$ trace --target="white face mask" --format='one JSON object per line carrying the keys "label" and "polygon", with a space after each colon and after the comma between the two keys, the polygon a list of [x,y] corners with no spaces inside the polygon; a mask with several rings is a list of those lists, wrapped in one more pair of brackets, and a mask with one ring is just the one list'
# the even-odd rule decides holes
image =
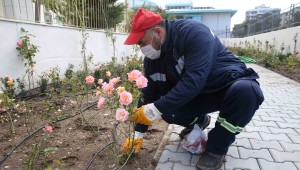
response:
{"label": "white face mask", "polygon": [[148,58],[152,60],[155,59],[159,58],[161,53],[161,45],[163,43],[160,43],[160,49],[158,50],[154,49],[152,46],[153,39],[154,33],[153,31],[153,33],[152,39],[151,43],[141,48],[141,52]]}

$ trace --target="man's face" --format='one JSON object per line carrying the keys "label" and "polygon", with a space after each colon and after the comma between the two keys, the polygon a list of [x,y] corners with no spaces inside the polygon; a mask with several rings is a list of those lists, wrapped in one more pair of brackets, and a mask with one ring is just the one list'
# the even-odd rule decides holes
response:
{"label": "man's face", "polygon": [[137,44],[138,45],[142,48],[143,47],[147,45],[151,44],[154,49],[159,50],[161,47],[161,38],[162,32],[161,28],[157,27],[154,28],[150,30],[146,31],[145,35],[143,36]]}

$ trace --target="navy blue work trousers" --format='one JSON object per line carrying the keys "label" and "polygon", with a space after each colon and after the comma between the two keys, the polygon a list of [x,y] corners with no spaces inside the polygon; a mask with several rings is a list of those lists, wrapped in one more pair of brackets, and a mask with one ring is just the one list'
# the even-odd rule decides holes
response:
{"label": "navy blue work trousers", "polygon": [[[181,125],[192,129],[195,123],[202,125],[205,115],[212,112],[219,111],[218,121],[216,121],[215,126],[208,134],[207,148],[206,149],[210,152],[217,154],[226,154],[230,145],[235,141],[235,136],[240,133],[239,129],[245,127],[250,121],[254,115],[255,111],[257,110],[264,100],[263,94],[258,82],[255,80],[238,80],[226,88],[217,92],[209,94],[204,94],[197,97],[193,102],[189,103],[181,110],[180,109],[178,113],[162,115],[162,118],[168,123]],[[197,113],[193,109],[196,103],[197,105]],[[197,121],[191,124],[195,119],[197,117],[198,117]]]}
{"label": "navy blue work trousers", "polygon": [[[192,129],[196,123],[197,124],[202,125],[206,114],[217,111],[219,111],[219,115],[214,128],[208,133],[207,150],[210,152],[221,155],[227,153],[229,147],[235,140],[235,136],[241,132],[241,129],[245,127],[250,121],[254,115],[255,111],[257,110],[264,100],[263,94],[258,82],[255,80],[243,80],[238,80],[229,86],[223,89],[213,93],[200,95],[173,114],[163,114],[162,117],[166,122],[183,126]],[[148,127],[144,125],[138,124],[140,125],[135,127],[135,130],[142,132],[146,131]]]}

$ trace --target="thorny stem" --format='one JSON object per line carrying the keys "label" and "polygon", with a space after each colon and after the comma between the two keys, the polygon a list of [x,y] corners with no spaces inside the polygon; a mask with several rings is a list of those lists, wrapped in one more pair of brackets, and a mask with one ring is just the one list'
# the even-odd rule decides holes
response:
{"label": "thorny stem", "polygon": [[13,121],[11,115],[11,113],[9,112],[7,112],[10,120],[10,127],[9,125],[11,134],[14,133],[14,128]]}
{"label": "thorny stem", "polygon": [[135,149],[132,149],[126,160],[123,165],[119,168],[118,169],[118,170],[123,168],[127,163],[132,154],[133,154],[134,150]]}
{"label": "thorny stem", "polygon": [[80,114],[82,117],[84,122],[90,127],[91,127],[93,136],[96,136],[96,132],[92,126],[90,124],[86,118],[85,118],[81,109],[81,101],[80,103],[76,95],[74,97],[76,101],[77,105],[79,109],[77,110],[79,110]]}

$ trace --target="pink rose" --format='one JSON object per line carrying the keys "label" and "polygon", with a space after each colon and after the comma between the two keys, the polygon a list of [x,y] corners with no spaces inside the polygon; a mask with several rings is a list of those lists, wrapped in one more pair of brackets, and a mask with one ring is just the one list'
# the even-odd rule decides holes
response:
{"label": "pink rose", "polygon": [[42,130],[47,133],[52,133],[53,129],[53,127],[51,126],[45,125],[45,126]]}
{"label": "pink rose", "polygon": [[122,105],[126,105],[126,106],[130,104],[132,101],[132,94],[126,91],[124,91],[120,93],[120,96],[119,101]]}
{"label": "pink rose", "polygon": [[111,76],[111,72],[110,71],[106,71],[106,76],[109,77]]}
{"label": "pink rose", "polygon": [[104,85],[103,86],[103,91],[108,94],[112,94],[114,89],[112,84],[106,84]]}
{"label": "pink rose", "polygon": [[103,83],[103,79],[99,79],[97,83],[100,85]]}
{"label": "pink rose", "polygon": [[143,77],[145,76],[140,76],[140,77],[136,79],[136,82],[137,88],[142,88],[146,87],[148,82],[147,78]]}
{"label": "pink rose", "polygon": [[116,120],[124,122],[125,121],[128,119],[129,112],[128,112],[124,109],[118,108],[116,111]]}
{"label": "pink rose", "polygon": [[104,107],[105,102],[105,98],[104,97],[100,97],[97,104],[97,108],[100,109]]}
{"label": "pink rose", "polygon": [[100,96],[101,94],[100,90],[99,92],[98,90],[96,93],[96,96]]}
{"label": "pink rose", "polygon": [[125,92],[125,87],[121,86],[120,85],[117,89],[117,92],[120,96],[120,92],[121,94],[124,90]]}
{"label": "pink rose", "polygon": [[128,77],[128,80],[131,82],[135,81],[136,79],[142,75],[142,73],[138,70],[134,70],[129,73],[127,73]]}
{"label": "pink rose", "polygon": [[22,41],[18,41],[17,44],[18,47],[21,47],[22,45]]}
{"label": "pink rose", "polygon": [[90,75],[85,78],[86,82],[86,84],[93,84],[94,82],[94,77]]}
{"label": "pink rose", "polygon": [[116,77],[118,78],[114,78],[110,80],[109,84],[111,84],[115,85],[120,81],[120,77]]}

